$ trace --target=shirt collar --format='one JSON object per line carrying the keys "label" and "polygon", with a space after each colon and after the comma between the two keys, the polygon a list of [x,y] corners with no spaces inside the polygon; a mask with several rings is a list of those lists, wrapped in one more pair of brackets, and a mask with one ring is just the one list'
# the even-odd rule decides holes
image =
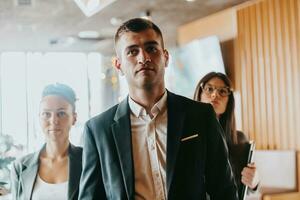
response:
{"label": "shirt collar", "polygon": [[[137,103],[129,96],[129,100],[128,101],[131,112],[136,116],[134,117],[146,116],[147,114],[146,109],[139,104]],[[165,91],[163,95],[155,104],[151,109],[152,114],[155,115],[156,115],[166,107],[167,99],[167,92]]]}

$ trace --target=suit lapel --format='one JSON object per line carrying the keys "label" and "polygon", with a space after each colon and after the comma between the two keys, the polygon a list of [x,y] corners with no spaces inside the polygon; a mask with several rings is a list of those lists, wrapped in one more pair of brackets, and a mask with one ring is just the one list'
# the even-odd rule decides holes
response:
{"label": "suit lapel", "polygon": [[168,116],[167,137],[167,189],[167,193],[169,193],[170,188],[173,178],[177,156],[180,145],[180,139],[183,131],[183,127],[185,116],[185,114],[183,106],[181,102],[179,102],[177,96],[169,92],[168,93],[167,103],[168,105]]}
{"label": "suit lapel", "polygon": [[81,170],[82,168],[81,155],[79,150],[77,154],[75,147],[71,144],[70,143],[69,150],[69,174],[68,193],[68,199],[75,199],[75,195],[78,190],[78,184],[80,180]]}
{"label": "suit lapel", "polygon": [[118,107],[114,118],[115,122],[111,127],[112,127],[112,131],[120,163],[121,168],[126,191],[128,200],[129,199],[133,199],[134,195],[134,177],[133,168],[132,147],[131,134],[130,115],[128,102],[127,98],[126,100],[122,101]]}
{"label": "suit lapel", "polygon": [[[118,154],[124,182],[127,195],[128,199],[132,199],[134,194],[134,179],[132,151],[131,131],[130,120],[130,113],[128,103],[128,99],[122,101],[118,107],[115,116],[115,123],[111,126]],[[167,193],[169,191],[173,177],[176,160],[178,152],[180,145],[180,140],[183,130],[183,126],[185,117],[185,113],[182,103],[178,102],[178,98],[172,93],[168,92],[167,102],[168,108],[167,142]]]}
{"label": "suit lapel", "polygon": [[23,162],[23,169],[21,175],[21,184],[24,191],[25,197],[27,199],[31,199],[33,188],[37,174],[38,170],[39,156],[39,152],[35,152],[31,158]]}

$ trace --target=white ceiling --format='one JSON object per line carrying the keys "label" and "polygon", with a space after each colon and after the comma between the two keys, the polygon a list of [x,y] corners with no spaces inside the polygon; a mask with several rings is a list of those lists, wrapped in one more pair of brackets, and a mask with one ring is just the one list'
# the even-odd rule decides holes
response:
{"label": "white ceiling", "polygon": [[[184,0],[118,0],[106,7],[96,14],[88,18],[81,11],[73,0],[31,0],[31,5],[16,6],[16,2],[21,0],[0,0],[0,51],[82,51],[86,52],[93,51],[97,51],[110,56],[113,52],[113,45],[112,38],[117,27],[111,25],[110,20],[113,16],[119,18],[123,21],[133,17],[139,17],[142,12],[148,9],[151,13],[153,21],[161,27],[168,47],[173,47],[176,43],[176,29],[178,26],[243,2],[248,0],[196,0],[193,2],[187,2]],[[97,31],[102,35],[101,40],[80,40],[77,36],[78,32],[85,30],[93,30]]]}

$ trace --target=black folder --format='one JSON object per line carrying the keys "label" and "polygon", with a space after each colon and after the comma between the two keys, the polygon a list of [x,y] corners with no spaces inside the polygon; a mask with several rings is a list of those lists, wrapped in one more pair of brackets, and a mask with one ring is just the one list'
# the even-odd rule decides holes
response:
{"label": "black folder", "polygon": [[[247,155],[247,162],[245,166],[250,163],[253,162],[253,156],[255,148],[255,143],[254,141],[250,141],[247,145],[246,151],[245,154],[246,152],[245,158]],[[241,200],[245,200],[246,199],[247,191],[248,187],[243,184],[240,192],[241,192],[240,198]]]}
{"label": "black folder", "polygon": [[[255,143],[252,141],[243,143],[240,144],[230,145],[230,154],[233,170],[236,177],[236,179],[241,180],[241,172],[243,168],[247,166],[247,164],[252,162],[253,156],[253,152],[255,148]],[[238,187],[239,200],[245,200],[245,199],[247,192],[247,188],[244,184],[240,183],[237,185]]]}

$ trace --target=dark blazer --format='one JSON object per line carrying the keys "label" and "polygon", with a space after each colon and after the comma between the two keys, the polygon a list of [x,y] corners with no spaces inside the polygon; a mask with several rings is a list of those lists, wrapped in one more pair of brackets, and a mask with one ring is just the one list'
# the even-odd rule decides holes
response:
{"label": "dark blazer", "polygon": [[[211,200],[233,200],[237,199],[237,192],[228,158],[228,152],[220,125],[217,120],[211,105],[197,102],[191,100],[168,92],[167,102],[168,110],[166,170],[166,180],[168,200],[181,200],[185,199],[194,200],[201,200],[206,199],[206,192],[211,195]],[[93,118],[86,123],[84,136],[83,167],[80,184],[79,200],[95,199],[124,200],[133,200],[135,196],[134,167],[132,152],[131,127],[130,122],[130,110],[127,99],[107,111]],[[196,136],[189,139],[183,140],[191,136]]]}
{"label": "dark blazer", "polygon": [[[37,176],[39,164],[39,157],[40,153],[45,146],[45,144],[40,151],[29,154],[14,162],[11,171],[11,181],[12,195],[14,200],[27,200],[31,199],[35,181]],[[75,146],[71,144],[69,146],[69,169],[68,196],[68,200],[77,200],[78,196],[79,186],[80,177],[82,168],[82,148]]]}

